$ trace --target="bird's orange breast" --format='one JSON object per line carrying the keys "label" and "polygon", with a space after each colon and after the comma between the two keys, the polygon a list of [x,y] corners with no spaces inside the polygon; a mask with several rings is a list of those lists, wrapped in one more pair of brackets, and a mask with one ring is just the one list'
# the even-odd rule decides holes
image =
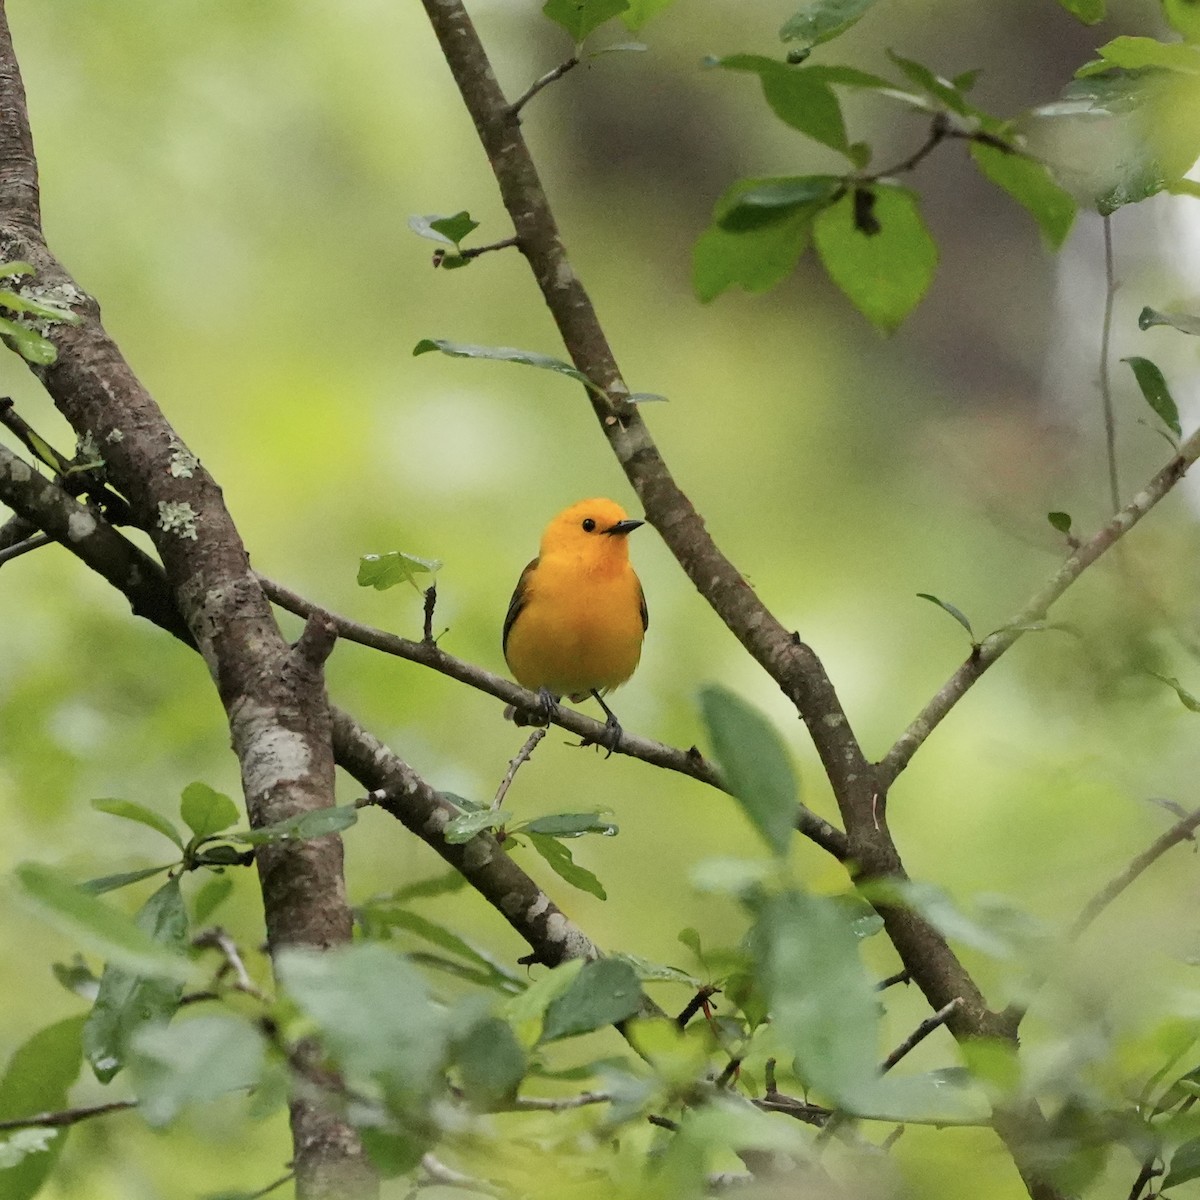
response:
{"label": "bird's orange breast", "polygon": [[629,679],[639,662],[643,636],[643,600],[638,577],[626,561],[607,571],[602,567],[584,568],[578,560],[567,556],[560,560],[544,557],[524,579],[523,604],[509,632],[504,654],[516,681],[533,690],[545,687],[558,696],[580,697],[590,692],[613,688]]}

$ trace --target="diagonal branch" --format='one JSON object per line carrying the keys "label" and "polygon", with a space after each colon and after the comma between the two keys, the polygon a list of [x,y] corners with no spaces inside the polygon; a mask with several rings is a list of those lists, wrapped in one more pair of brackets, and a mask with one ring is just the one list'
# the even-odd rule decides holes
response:
{"label": "diagonal branch", "polygon": [[[329,613],[339,637],[427,667],[523,710],[533,710],[537,704],[537,695],[502,677],[447,653],[429,638],[415,641],[363,624],[337,614]],[[617,751],[655,766],[678,772],[722,791],[728,790],[717,768],[694,748],[685,751],[625,732]],[[839,860],[847,858],[846,836],[829,822],[801,804],[796,823],[798,830]],[[604,724],[560,704],[555,709],[551,722],[589,742],[599,742],[603,734]],[[318,610],[310,600],[276,582],[259,575],[264,591],[275,604],[305,619]]]}
{"label": "diagonal branch", "polygon": [[889,787],[933,730],[991,665],[1030,628],[1044,619],[1050,608],[1085,570],[1127,533],[1177,484],[1200,455],[1200,433],[1199,429],[1183,442],[1176,453],[1133,499],[1090,539],[1078,546],[1021,610],[1006,624],[985,638],[929,702],[877,766],[881,786]]}

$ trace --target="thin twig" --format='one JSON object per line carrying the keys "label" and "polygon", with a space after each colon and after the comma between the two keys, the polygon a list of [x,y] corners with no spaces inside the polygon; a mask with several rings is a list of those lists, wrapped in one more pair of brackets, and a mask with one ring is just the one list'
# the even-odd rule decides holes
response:
{"label": "thin twig", "polygon": [[579,56],[575,54],[533,82],[525,92],[509,105],[509,113],[511,117],[515,118],[529,101],[543,89],[563,76],[579,64],[581,60]]}
{"label": "thin twig", "polygon": [[646,1119],[651,1125],[671,1131],[677,1132],[679,1128],[679,1123],[669,1118],[654,1114],[649,1114]]}
{"label": "thin twig", "polygon": [[889,787],[934,729],[985,671],[1028,630],[1043,621],[1049,609],[1089,566],[1116,543],[1170,492],[1200,455],[1200,429],[1183,442],[1176,453],[1133,499],[1094,535],[1075,549],[1023,608],[1004,625],[983,639],[964,662],[925,707],[877,766],[881,786]]}
{"label": "thin twig", "polygon": [[236,943],[225,930],[218,927],[203,931],[192,940],[192,945],[197,948],[210,948],[218,950],[225,960],[217,976],[218,982],[231,972],[234,976],[233,988],[264,1002],[268,1002],[268,998],[254,983],[245,966]]}
{"label": "thin twig", "polygon": [[67,1127],[91,1118],[136,1108],[139,1102],[135,1100],[125,1100],[52,1112],[45,1112],[27,1117],[0,1120],[0,1133],[30,1128],[49,1127]]}
{"label": "thin twig", "polygon": [[5,564],[29,552],[51,543],[54,539],[43,533],[32,535],[25,540],[0,551],[0,567]]}
{"label": "thin twig", "polygon": [[518,1097],[503,1108],[513,1111],[537,1111],[558,1112],[572,1110],[597,1104],[610,1103],[614,1097],[608,1092],[585,1092],[565,1097]]}
{"label": "thin twig", "polygon": [[1102,325],[1099,370],[1099,383],[1102,401],[1110,503],[1113,513],[1120,509],[1120,496],[1116,447],[1115,419],[1110,374],[1110,350],[1114,303],[1117,286],[1115,278],[1111,215],[1106,213],[1102,218],[1105,271],[1105,301]]}
{"label": "thin twig", "polygon": [[963,1002],[956,997],[932,1015],[921,1022],[911,1034],[892,1051],[882,1063],[880,1069],[881,1073],[888,1072],[932,1032],[946,1022],[952,1014]]}
{"label": "thin twig", "polygon": [[513,236],[484,245],[460,250],[460,257],[465,260],[473,259],[487,253],[519,246],[519,239]]}
{"label": "thin twig", "polygon": [[1133,859],[1125,869],[1093,896],[1080,912],[1068,931],[1067,936],[1070,940],[1077,940],[1106,908],[1149,867],[1170,849],[1186,840],[1193,840],[1192,835],[1200,825],[1200,809],[1196,809],[1178,821],[1158,838],[1144,851]]}
{"label": "thin twig", "polygon": [[491,806],[492,812],[500,809],[510,787],[520,766],[530,759],[535,748],[548,732],[548,728],[542,727],[533,730],[517,754],[510,761],[506,772],[499,786]]}
{"label": "thin twig", "polygon": [[433,635],[432,626],[437,598],[436,584],[432,584],[423,592],[423,643],[428,644],[435,644],[436,640]]}
{"label": "thin twig", "polygon": [[903,984],[906,986],[911,982],[911,973],[906,969],[898,972],[880,981],[876,985],[876,991],[884,991],[896,985]]}
{"label": "thin twig", "polygon": [[421,1160],[421,1167],[427,1177],[416,1186],[437,1186],[470,1190],[493,1196],[502,1196],[506,1194],[503,1189],[491,1183],[455,1170],[443,1163],[431,1153],[426,1153]]}

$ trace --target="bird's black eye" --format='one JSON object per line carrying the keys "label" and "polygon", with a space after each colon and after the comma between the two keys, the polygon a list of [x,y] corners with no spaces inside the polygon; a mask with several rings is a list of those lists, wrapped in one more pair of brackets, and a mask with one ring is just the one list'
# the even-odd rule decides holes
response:
{"label": "bird's black eye", "polygon": [[596,528],[596,524],[595,520],[589,517],[584,519],[582,523],[582,527],[585,532],[593,532]]}

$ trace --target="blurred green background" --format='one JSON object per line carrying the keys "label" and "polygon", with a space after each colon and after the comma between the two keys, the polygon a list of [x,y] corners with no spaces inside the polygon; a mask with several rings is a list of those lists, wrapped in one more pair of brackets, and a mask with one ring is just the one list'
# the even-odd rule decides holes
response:
{"label": "blurred green background", "polygon": [[[443,560],[436,623],[448,651],[502,672],[499,629],[511,589],[549,516],[571,501],[605,493],[638,510],[578,388],[559,377],[510,365],[410,356],[422,336],[563,353],[519,254],[489,254],[465,271],[436,272],[406,217],[470,209],[484,242],[510,234],[488,167],[418,4],[391,0],[11,1],[10,16],[29,94],[48,237],[167,416],[220,483],[257,569],[358,620],[417,636],[419,595],[356,587],[359,555],[396,549]],[[879,758],[969,649],[961,627],[914,594],[929,591],[965,610],[981,635],[1006,621],[1055,567],[1065,548],[1044,513],[1064,509],[1088,532],[1105,513],[1097,367],[1104,280],[1099,218],[1085,212],[1060,256],[1046,252],[1029,217],[978,176],[961,146],[949,143],[911,175],[942,256],[930,296],[893,338],[878,337],[806,258],[787,284],[765,297],[731,293],[702,308],[689,290],[690,250],[719,194],[738,176],[823,170],[833,159],[770,116],[753,79],[702,69],[705,53],[777,52],[776,31],[795,4],[682,0],[643,31],[648,53],[601,56],[533,100],[523,120],[577,270],[590,290],[631,388],[669,396],[644,412],[665,457],[717,540],[772,609],[819,652],[869,753]],[[1029,635],[952,714],[893,790],[890,816],[910,871],[959,897],[1003,895],[1057,928],[1172,819],[1149,798],[1195,804],[1197,721],[1148,670],[1176,675],[1198,690],[1194,486],[1189,482],[1069,595],[1059,614],[1077,633]],[[236,796],[238,776],[222,714],[200,659],[129,615],[121,599],[55,547],[9,564],[0,583],[0,800],[4,867],[32,858],[86,877],[155,863],[154,836],[92,811],[90,798],[121,795],[176,814],[180,787],[196,778]],[[507,804],[519,814],[612,808],[621,835],[571,844],[609,889],[607,904],[571,890],[534,859],[525,865],[601,946],[682,962],[676,932],[694,925],[710,945],[736,940],[743,922],[731,901],[694,892],[691,865],[714,855],[758,855],[755,838],[729,798],[630,760],[579,752],[553,733],[518,777]],[[978,104],[1003,116],[1052,99],[1096,46],[1118,32],[1162,33],[1153,3],[1117,4],[1104,26],[1086,30],[1050,0],[890,0],[825,56],[885,72],[889,47],[949,75],[982,65]],[[1135,1075],[1161,1014],[1194,1004],[1196,861],[1179,850],[1107,916],[1036,1010],[1026,1035],[1033,1062],[1099,1053],[1072,1040],[1078,1012],[1102,1009],[1119,1065]],[[613,702],[627,728],[685,747],[703,739],[694,697],[702,683],[719,680],[770,713],[794,749],[808,804],[835,816],[815,755],[793,711],[695,594],[651,529],[632,540],[653,618],[641,670]],[[492,699],[402,662],[343,643],[329,666],[330,693],[439,788],[487,800],[523,738]],[[269,1182],[288,1155],[283,1119],[246,1129],[233,1114],[206,1111],[166,1137],[126,1115],[76,1129],[51,1196],[170,1198]],[[1136,331],[1140,307],[1187,308],[1200,264],[1196,201],[1159,197],[1114,217],[1119,282],[1113,355],[1146,354],[1168,371],[1188,429],[1195,416],[1196,351],[1172,330]],[[47,1022],[81,1010],[48,969],[71,951],[3,886],[1,1057]],[[1020,1186],[1000,1150],[981,1135],[910,1131],[893,1156],[919,1194],[951,1193],[972,1137],[975,1197],[1014,1197]],[[536,3],[495,0],[470,7],[511,96],[571,51]],[[358,902],[439,869],[435,856],[383,813],[368,811],[346,838],[349,897]],[[1113,366],[1125,495],[1167,456],[1124,366]],[[925,126],[914,115],[849,98],[851,129],[887,163],[919,145]],[[483,902],[462,893],[429,910],[511,962],[525,949]],[[41,433],[68,450],[73,438],[19,360],[4,356],[0,386]],[[247,874],[222,919],[252,945],[260,930],[256,890]],[[818,891],[843,887],[843,873],[809,846],[796,846],[800,875]],[[925,1013],[913,992],[889,997],[888,1029],[897,1042]],[[924,1069],[956,1061],[942,1035],[913,1056]],[[896,968],[885,945],[867,950],[882,975]],[[993,990],[1002,971],[967,955]],[[626,40],[617,24],[594,40]]]}

